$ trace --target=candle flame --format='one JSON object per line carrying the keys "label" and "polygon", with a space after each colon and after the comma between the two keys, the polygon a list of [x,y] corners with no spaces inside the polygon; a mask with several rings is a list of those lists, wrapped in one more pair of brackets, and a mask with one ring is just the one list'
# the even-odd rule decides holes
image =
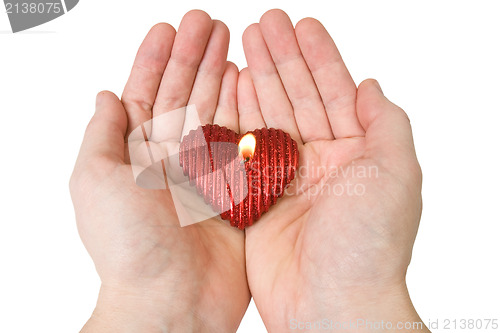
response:
{"label": "candle flame", "polygon": [[246,162],[253,158],[256,146],[256,139],[254,135],[250,133],[248,133],[242,137],[238,145],[239,156]]}

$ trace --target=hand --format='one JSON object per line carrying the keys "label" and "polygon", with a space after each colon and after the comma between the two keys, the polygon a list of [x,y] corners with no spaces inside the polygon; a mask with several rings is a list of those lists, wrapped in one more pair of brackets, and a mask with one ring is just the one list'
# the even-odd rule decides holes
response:
{"label": "hand", "polygon": [[[126,140],[130,132],[153,117],[189,104],[195,104],[204,123],[216,122],[238,131],[236,103],[236,87],[238,71],[235,65],[226,61],[229,39],[228,29],[221,21],[213,21],[202,11],[191,11],[185,15],[177,33],[169,24],[159,24],[152,28],[139,50],[121,101],[108,91],[97,95],[96,112],[87,129],[70,185],[80,235],[95,264],[102,283],[101,291],[94,314],[82,331],[93,332],[116,331],[122,332],[191,331],[229,332],[236,330],[247,307],[250,298],[246,278],[244,255],[244,233],[215,219],[185,227],[180,227],[169,190],[144,190],[135,184],[128,158]],[[153,126],[153,136],[173,135]]]}
{"label": "hand", "polygon": [[299,322],[313,322],[324,319],[336,322],[364,320],[376,322],[420,321],[410,301],[405,282],[405,276],[417,230],[421,212],[421,171],[416,158],[409,121],[405,113],[386,98],[376,80],[367,80],[356,87],[331,37],[319,22],[310,18],[300,21],[294,29],[287,15],[278,9],[263,14],[259,24],[250,25],[244,33],[243,42],[249,68],[240,73],[238,88],[238,106],[241,132],[266,126],[280,128],[290,133],[300,144],[300,161],[297,179],[284,196],[260,221],[246,230],[246,258],[249,287],[269,332],[285,332]]}

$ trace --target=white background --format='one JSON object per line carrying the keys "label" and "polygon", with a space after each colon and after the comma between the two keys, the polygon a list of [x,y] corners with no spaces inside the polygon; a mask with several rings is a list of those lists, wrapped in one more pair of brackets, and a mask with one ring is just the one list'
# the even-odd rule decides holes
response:
{"label": "white background", "polygon": [[[150,27],[157,22],[166,21],[177,27],[183,14],[190,9],[200,8],[229,25],[232,35],[229,57],[241,68],[246,66],[241,44],[242,31],[268,9],[278,7],[287,11],[294,22],[305,16],[312,16],[321,20],[333,36],[357,84],[369,77],[378,78],[387,96],[406,110],[412,120],[418,156],[424,172],[424,210],[411,264],[408,273],[408,285],[414,304],[424,321],[452,319],[471,318],[475,319],[500,318],[499,257],[500,249],[499,178],[500,68],[500,7],[496,1],[422,1],[414,2],[392,1],[299,2],[283,1],[112,1],[83,0],[65,16],[24,33],[12,34],[2,6],[0,14],[0,161],[0,332],[74,332],[79,330],[91,313],[97,296],[99,281],[90,258],[79,240],[68,190],[68,182],[86,124],[93,114],[95,94],[100,90],[109,89],[120,95],[130,70],[137,48]],[[238,332],[266,332],[252,302]]]}

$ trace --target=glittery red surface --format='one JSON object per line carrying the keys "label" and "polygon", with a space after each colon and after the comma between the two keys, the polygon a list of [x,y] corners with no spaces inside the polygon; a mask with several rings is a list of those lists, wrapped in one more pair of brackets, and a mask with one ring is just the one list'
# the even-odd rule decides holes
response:
{"label": "glittery red surface", "polygon": [[[299,155],[296,142],[286,133],[281,130],[270,128],[257,129],[251,132],[256,138],[256,146],[253,158],[245,163],[238,155],[238,143],[245,133],[240,135],[229,129],[215,125],[205,125],[196,130],[192,130],[181,142],[179,160],[184,173],[189,179],[191,185],[196,186],[198,194],[203,196],[206,203],[211,205],[215,212],[220,212],[221,218],[230,221],[230,225],[243,229],[256,221],[276,203],[278,198],[282,196],[287,185],[293,180],[298,164]],[[223,145],[212,144],[218,142],[234,143]],[[234,198],[242,198],[242,202],[236,203]],[[248,194],[243,198],[244,189],[248,189]],[[219,169],[225,172],[214,172]]]}

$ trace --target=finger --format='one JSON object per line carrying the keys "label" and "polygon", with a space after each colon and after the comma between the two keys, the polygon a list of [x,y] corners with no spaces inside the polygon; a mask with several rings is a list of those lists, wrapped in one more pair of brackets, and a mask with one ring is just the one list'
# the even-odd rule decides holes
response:
{"label": "finger", "polygon": [[396,167],[405,173],[410,174],[412,170],[419,173],[414,146],[412,132],[408,116],[403,110],[388,100],[384,95],[377,80],[369,79],[364,81],[359,85],[357,103],[357,113],[361,124],[366,132],[365,136],[366,140],[366,156],[384,164],[388,168],[392,169]]}
{"label": "finger", "polygon": [[340,138],[360,136],[364,135],[363,129],[360,125],[356,115],[355,103],[356,99],[356,87],[346,67],[334,42],[326,30],[320,22],[311,18],[307,18],[300,21],[296,26],[295,30],[300,49],[308,66],[311,71],[326,109],[329,120],[333,133],[336,138]]}
{"label": "finger", "polygon": [[122,95],[122,101],[125,107],[129,121],[129,127],[126,135],[146,121],[150,120],[152,109],[162,77],[164,71],[171,53],[173,43],[175,36],[175,29],[168,24],[161,23],[154,26],[149,32],[145,38],[139,49],[129,78]]}
{"label": "finger", "polygon": [[[212,123],[219,97],[221,85],[222,77],[226,68],[227,62],[227,56],[229,44],[229,30],[223,22],[215,20],[213,24],[212,32],[209,39],[206,49],[198,69],[194,83],[188,103],[190,105],[195,105],[201,124]],[[183,130],[183,136],[195,128],[189,128],[186,124]]]}
{"label": "finger", "polygon": [[295,32],[292,23],[286,13],[278,9],[267,11],[260,20],[260,27],[265,41],[273,60],[292,106],[296,121],[302,140],[306,142],[325,139],[333,139],[333,135],[324,106],[310,71],[302,55],[296,39]]}
{"label": "finger", "polygon": [[266,124],[263,118],[259,107],[259,103],[251,77],[248,68],[244,68],[240,73],[238,78],[237,95],[239,122],[240,133],[245,133],[245,132],[266,127]]}
{"label": "finger", "polygon": [[258,24],[253,24],[246,29],[243,35],[243,44],[248,66],[257,95],[262,115],[268,127],[272,127],[281,129],[289,133],[294,140],[302,142],[293,112],[293,108],[289,100],[266,44],[263,38],[260,28]]}
{"label": "finger", "polygon": [[239,132],[238,114],[237,97],[238,67],[232,62],[227,62],[226,68],[222,78],[219,99],[213,121],[213,123],[222,126],[224,126],[236,132]]}
{"label": "finger", "polygon": [[123,163],[124,159],[124,140],[127,129],[127,117],[126,112],[121,102],[115,94],[107,91],[103,91],[98,94],[96,100],[96,111],[86,130],[78,160],[86,160],[96,158],[104,158],[115,163]]}
{"label": "finger", "polygon": [[[156,117],[167,112],[181,108],[186,106],[189,99],[198,68],[202,59],[212,28],[212,20],[205,12],[198,10],[194,10],[187,13],[183,18],[179,27],[173,46],[170,59],[165,69],[158,92],[153,108],[153,117]],[[160,136],[166,133],[161,128],[157,128],[153,119],[153,128],[152,137],[155,141],[162,140]],[[181,127],[177,136],[181,135],[182,127]]]}

